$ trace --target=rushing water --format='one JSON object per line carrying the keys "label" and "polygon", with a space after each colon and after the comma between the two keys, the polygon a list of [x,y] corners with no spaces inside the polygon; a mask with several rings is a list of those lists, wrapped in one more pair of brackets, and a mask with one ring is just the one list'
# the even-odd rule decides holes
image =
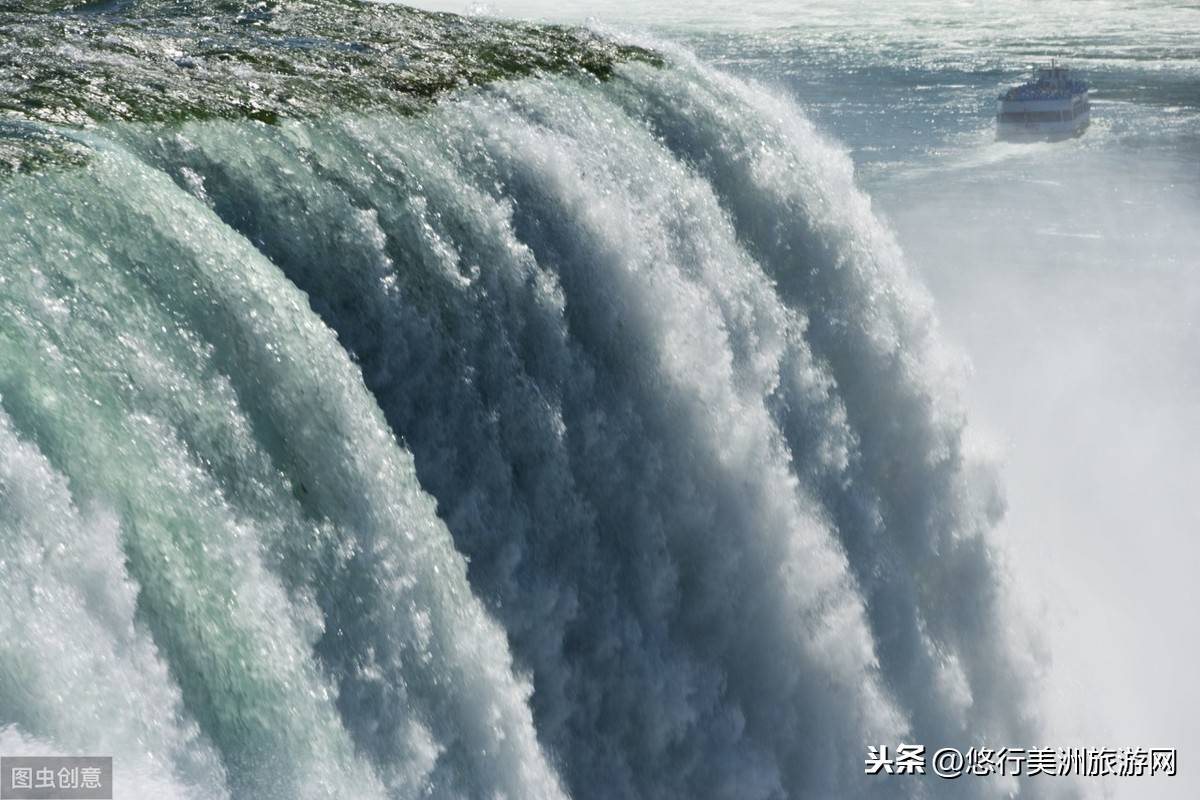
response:
{"label": "rushing water", "polygon": [[[1049,724],[1037,682],[1046,662],[1019,616],[995,530],[1006,505],[990,460],[981,457],[959,401],[960,367],[896,238],[856,182],[854,159],[883,202],[928,224],[942,181],[965,186],[1003,165],[1058,156],[980,144],[985,123],[945,127],[876,158],[854,108],[830,100],[838,72],[779,56],[779,39],[676,30],[690,48],[635,36],[645,49],[579,30],[434,16],[389,5],[302,1],[256,4],[138,2],[0,10],[0,162],[0,753],[111,753],[120,797],[713,798],[991,796],[1023,788],[1018,782],[875,781],[861,773],[867,743],[1039,745]],[[917,237],[904,244],[934,266],[948,253]],[[931,268],[929,283],[947,293],[964,285]],[[959,171],[938,174],[930,153],[946,150]],[[813,60],[829,54],[801,37],[789,44]],[[854,160],[818,129],[848,140]],[[966,248],[970,225],[948,240]]]}
{"label": "rushing water", "polygon": [[[1191,673],[1200,651],[1200,630],[1191,619],[1200,551],[1194,532],[1200,523],[1191,488],[1200,476],[1200,326],[1200,51],[1200,10],[1195,3],[1148,0],[1069,2],[771,2],[602,2],[579,4],[502,0],[491,11],[574,21],[590,16],[685,43],[707,60],[795,99],[818,125],[846,146],[878,212],[895,231],[911,269],[932,289],[946,340],[962,347],[974,368],[965,386],[970,440],[1002,462],[1008,509],[996,532],[1035,628],[1040,629],[1048,670],[1034,677],[1047,725],[1043,738],[1053,743],[1170,742],[1188,754],[1200,746],[1194,709],[1200,701]],[[1082,72],[1092,85],[1094,120],[1083,138],[1066,143],[1012,145],[994,141],[995,96],[1027,75],[1030,65],[1054,56]],[[1198,792],[1196,775],[1148,786],[1136,780],[1092,781],[1094,796],[1187,798]],[[426,0],[426,5],[463,8],[463,3]]]}

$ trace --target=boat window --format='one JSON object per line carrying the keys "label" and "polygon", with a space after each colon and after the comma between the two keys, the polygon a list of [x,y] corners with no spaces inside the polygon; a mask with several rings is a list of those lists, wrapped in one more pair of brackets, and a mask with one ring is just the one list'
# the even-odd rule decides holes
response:
{"label": "boat window", "polygon": [[1054,122],[1072,119],[1070,112],[1050,111],[1035,111],[1031,112],[1004,112],[998,115],[1001,122],[1019,124],[1039,122]]}

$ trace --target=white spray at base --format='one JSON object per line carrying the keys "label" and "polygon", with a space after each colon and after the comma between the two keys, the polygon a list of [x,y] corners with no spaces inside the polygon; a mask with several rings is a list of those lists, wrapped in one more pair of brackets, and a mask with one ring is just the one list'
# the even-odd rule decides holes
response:
{"label": "white spray at base", "polygon": [[[931,747],[1022,744],[1035,735],[1022,655],[1003,616],[1001,571],[987,533],[1003,507],[986,468],[969,463],[927,300],[910,282],[895,244],[854,185],[850,165],[790,104],[678,57],[671,67],[624,66],[610,82],[540,78],[462,96],[418,117],[367,115],[279,125],[198,121],[167,132],[130,125],[87,134],[96,154],[86,167],[7,183],[0,198],[5,267],[0,296],[0,403],[8,416],[3,496],[40,491],[54,518],[4,516],[6,545],[56,564],[82,546],[106,561],[91,571],[21,572],[24,581],[77,598],[104,591],[110,608],[72,599],[48,618],[13,596],[4,616],[50,626],[43,649],[0,650],[4,676],[49,653],[55,638],[89,637],[89,660],[59,660],[39,697],[0,680],[0,722],[22,740],[81,747],[111,727],[111,746],[179,796],[712,798],[996,796],[1028,785],[863,776],[866,745],[917,741]],[[55,710],[99,667],[119,685],[147,685],[162,698],[95,696],[80,720]]]}

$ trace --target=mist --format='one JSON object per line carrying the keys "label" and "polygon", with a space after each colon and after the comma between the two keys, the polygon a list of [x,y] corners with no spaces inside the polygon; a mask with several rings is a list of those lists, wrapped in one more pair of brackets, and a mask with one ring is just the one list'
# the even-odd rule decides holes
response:
{"label": "mist", "polygon": [[[1043,638],[1048,670],[1041,680],[1049,733],[1057,746],[1172,746],[1191,753],[1200,742],[1194,709],[1200,707],[1200,692],[1191,677],[1200,651],[1200,631],[1194,621],[1196,568],[1200,561],[1200,513],[1191,498],[1200,469],[1200,328],[1200,303],[1197,175],[1169,159],[1149,163],[1138,150],[987,144],[995,163],[954,165],[879,193],[903,245],[935,294],[948,335],[967,353],[974,370],[964,386],[976,433],[1002,462],[1009,507],[997,533],[1006,541],[1016,592]],[[1191,797],[1193,780],[1153,786],[1155,797]],[[1146,797],[1145,788],[1130,778],[1105,787],[1115,797]]]}

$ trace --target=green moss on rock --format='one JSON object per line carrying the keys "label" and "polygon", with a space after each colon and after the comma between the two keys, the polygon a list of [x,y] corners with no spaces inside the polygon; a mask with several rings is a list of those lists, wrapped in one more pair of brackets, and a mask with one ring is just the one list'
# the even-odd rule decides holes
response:
{"label": "green moss on rock", "polygon": [[[172,122],[200,118],[252,119],[272,125],[282,119],[312,117],[342,110],[416,112],[448,91],[546,72],[575,74],[587,79],[608,80],[618,62],[633,59],[661,64],[656,53],[612,42],[584,29],[527,24],[420,11],[403,6],[350,0],[283,0],[196,2],[161,0],[95,0],[91,2],[0,2],[0,120],[83,127],[109,121]],[[0,165],[25,163],[13,154],[30,145],[27,137],[13,138],[0,129]]]}

